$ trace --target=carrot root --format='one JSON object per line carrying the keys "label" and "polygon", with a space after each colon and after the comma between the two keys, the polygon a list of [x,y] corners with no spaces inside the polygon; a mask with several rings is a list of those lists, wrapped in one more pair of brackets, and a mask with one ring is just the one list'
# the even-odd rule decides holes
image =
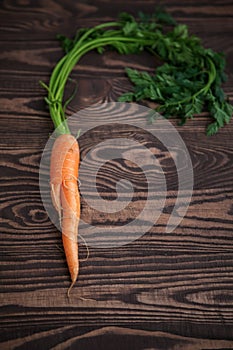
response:
{"label": "carrot root", "polygon": [[70,292],[76,282],[76,280],[74,280],[71,284],[67,291],[67,295],[69,299],[70,297]]}
{"label": "carrot root", "polygon": [[83,241],[87,251],[87,255],[85,259],[79,260],[83,262],[88,260],[90,253],[88,246],[86,242],[86,241],[82,235],[79,235],[82,240]]}
{"label": "carrot root", "polygon": [[50,169],[50,173],[51,195],[53,206],[57,210],[62,230],[62,235],[63,245],[67,263],[69,269],[71,280],[71,284],[67,292],[69,297],[70,292],[78,278],[79,269],[78,248],[78,227],[80,215],[80,199],[78,185],[78,173],[80,157],[78,142],[71,134],[62,134],[56,139],[52,149]]}

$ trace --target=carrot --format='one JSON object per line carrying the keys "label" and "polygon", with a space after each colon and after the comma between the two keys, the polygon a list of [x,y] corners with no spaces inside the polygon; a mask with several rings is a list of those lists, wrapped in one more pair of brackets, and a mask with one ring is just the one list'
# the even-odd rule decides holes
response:
{"label": "carrot", "polygon": [[53,204],[58,213],[62,229],[62,237],[63,245],[70,274],[72,283],[68,291],[68,297],[71,289],[77,280],[79,271],[78,246],[78,227],[80,215],[80,198],[77,181],[80,158],[79,146],[77,140],[71,134],[63,134],[58,137],[54,143],[52,150],[50,168],[50,176],[51,196]]}

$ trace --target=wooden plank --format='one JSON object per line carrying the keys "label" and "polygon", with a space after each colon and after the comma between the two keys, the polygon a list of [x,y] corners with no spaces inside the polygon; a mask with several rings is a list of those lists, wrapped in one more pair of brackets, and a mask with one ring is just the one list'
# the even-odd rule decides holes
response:
{"label": "wooden plank", "polygon": [[[2,4],[0,13],[2,20],[1,38],[8,41],[13,40],[17,37],[21,40],[29,40],[54,39],[56,33],[73,34],[79,24],[80,27],[92,26],[100,22],[114,19],[120,11],[127,11],[137,15],[138,11],[143,8],[144,13],[153,11],[155,4],[150,1],[137,1],[136,6],[134,1],[119,1],[114,5],[108,1],[95,1],[91,4],[81,3],[75,3],[71,0],[65,2],[61,1],[48,1],[44,7],[42,3],[27,4],[23,1],[19,2],[14,1],[6,2]],[[202,3],[194,1],[190,1],[185,6],[175,0],[167,0],[164,4],[175,17],[182,21],[187,20],[192,23],[195,32],[201,33],[210,36],[211,30],[222,30],[221,21],[228,27],[232,28],[231,13],[232,15],[232,2],[229,0],[222,2],[218,0],[210,3]],[[199,24],[193,25],[197,20]]]}
{"label": "wooden plank", "polygon": [[[186,144],[193,164],[194,178],[194,189],[190,205],[179,226],[171,233],[166,232],[166,226],[173,210],[178,193],[178,178],[174,162],[166,149],[144,130],[122,124],[115,128],[104,125],[80,137],[81,159],[98,144],[108,138],[128,137],[142,143],[158,158],[167,181],[167,192],[161,190],[155,201],[159,203],[159,196],[166,194],[166,199],[157,223],[148,217],[150,227],[128,245],[108,249],[90,246],[90,255],[86,261],[87,249],[81,238],[79,251],[81,262],[80,277],[68,300],[66,292],[70,282],[61,242],[61,234],[51,221],[41,199],[50,197],[48,186],[39,187],[39,166],[43,150],[53,129],[44,101],[45,91],[37,84],[40,79],[47,82],[54,66],[63,54],[55,37],[57,33],[73,35],[78,27],[92,26],[115,18],[119,11],[131,11],[135,14],[141,9],[152,13],[155,3],[151,1],[116,1],[96,0],[91,2],[66,0],[48,1],[7,0],[0,4],[0,40],[2,49],[0,53],[0,147],[1,151],[0,174],[1,245],[0,348],[4,350],[65,349],[178,349],[182,350],[217,349],[233,349],[232,327],[233,323],[232,291],[233,269],[232,251],[233,197],[232,174],[233,144],[232,135],[233,121],[213,137],[206,138],[205,129],[209,119],[205,113],[180,127],[175,119],[171,121]],[[79,90],[66,112],[69,116],[94,103],[117,101],[118,96],[131,88],[123,70],[127,66],[152,72],[159,63],[148,54],[123,56],[108,51],[102,56],[92,52],[83,58],[72,73],[72,78],[79,83]],[[180,23],[187,23],[191,32],[200,36],[205,46],[226,53],[228,80],[223,87],[233,102],[233,83],[232,0],[215,0],[211,2],[191,0],[184,4],[175,0],[166,0],[164,4]],[[97,189],[110,206],[117,197],[116,182],[122,178],[129,180],[134,186],[133,198],[129,205],[120,212],[111,214],[92,209],[82,195],[82,219],[97,228],[97,237],[101,236],[104,227],[114,226],[126,231],[125,224],[135,219],[147,201],[147,186],[144,174],[138,166],[120,158],[106,163],[100,170],[97,179]],[[87,180],[86,194],[95,202],[97,198],[90,186],[95,180],[93,173],[97,154],[93,151],[90,164],[83,173]],[[86,128],[95,125],[95,114],[86,120]],[[66,96],[70,95],[74,87],[73,83],[67,85]],[[81,224],[80,232],[85,239],[85,232]],[[184,190],[181,195],[185,202],[187,194]],[[105,153],[105,148],[101,146],[99,155]],[[133,122],[133,118],[126,117],[125,122]],[[155,131],[158,123],[150,127]]]}

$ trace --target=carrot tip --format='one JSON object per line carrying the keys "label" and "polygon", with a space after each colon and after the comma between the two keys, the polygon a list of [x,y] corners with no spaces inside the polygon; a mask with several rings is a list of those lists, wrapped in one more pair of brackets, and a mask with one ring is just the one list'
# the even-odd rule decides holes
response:
{"label": "carrot tip", "polygon": [[67,295],[69,299],[70,297],[70,292],[76,282],[76,278],[75,280],[73,280],[70,286],[67,291]]}

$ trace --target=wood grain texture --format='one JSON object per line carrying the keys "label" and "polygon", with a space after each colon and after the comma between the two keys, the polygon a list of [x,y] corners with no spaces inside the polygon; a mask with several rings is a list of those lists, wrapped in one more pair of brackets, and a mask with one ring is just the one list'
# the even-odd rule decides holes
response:
{"label": "wood grain texture", "polygon": [[[130,11],[136,14],[138,10],[152,11],[156,3],[152,1],[132,0],[111,2],[107,0],[83,1],[4,0],[0,6],[0,142],[1,152],[0,169],[1,251],[0,322],[0,349],[6,350],[67,349],[107,349],[166,350],[233,349],[233,252],[233,183],[232,179],[233,157],[232,121],[215,136],[207,138],[204,131],[209,119],[203,114],[180,128],[176,120],[172,121],[186,144],[193,164],[194,180],[194,189],[190,205],[179,226],[171,233],[166,233],[166,227],[178,194],[178,177],[174,163],[166,149],[160,145],[147,133],[132,126],[97,128],[80,137],[81,158],[107,138],[127,137],[142,143],[157,156],[166,177],[167,187],[166,200],[159,219],[139,238],[127,245],[109,249],[90,246],[90,257],[86,260],[86,246],[80,238],[80,253],[81,263],[80,276],[68,301],[66,294],[69,283],[69,276],[61,243],[61,235],[48,216],[42,198],[50,199],[46,186],[39,188],[39,175],[41,156],[53,126],[43,99],[45,93],[38,83],[39,80],[48,81],[52,69],[62,54],[55,37],[57,33],[73,35],[77,27],[90,26],[115,18],[119,11]],[[120,56],[110,51],[101,56],[93,52],[85,56],[72,73],[72,78],[79,81],[79,90],[68,109],[68,116],[93,103],[116,101],[118,96],[131,88],[124,74],[124,68],[128,66],[152,72],[158,63],[148,54]],[[200,36],[206,46],[226,53],[228,80],[223,87],[233,103],[233,59],[232,22],[233,10],[232,1],[228,0],[178,2],[177,0],[167,0],[163,2],[179,22],[188,24],[191,32]],[[96,181],[98,192],[110,205],[117,197],[117,180],[122,179],[130,180],[134,189],[133,198],[129,205],[119,213],[109,214],[92,209],[82,195],[82,219],[96,226],[100,237],[103,227],[116,226],[120,227],[133,220],[144,206],[147,198],[145,175],[138,166],[123,159],[115,159],[106,163],[100,168]],[[92,152],[89,166],[82,172],[87,184],[86,195],[97,200],[88,186],[94,182],[93,167],[98,153]],[[66,88],[67,96],[73,90],[71,82]],[[100,145],[98,155],[105,154]],[[85,238],[85,231],[81,226],[80,232]],[[188,194],[182,193],[183,199]]]}

